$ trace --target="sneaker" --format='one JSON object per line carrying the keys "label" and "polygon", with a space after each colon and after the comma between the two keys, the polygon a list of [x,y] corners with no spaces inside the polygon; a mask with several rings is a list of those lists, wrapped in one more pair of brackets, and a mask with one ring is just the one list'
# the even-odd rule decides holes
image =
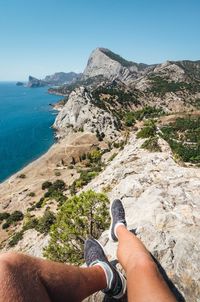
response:
{"label": "sneaker", "polygon": [[127,226],[127,224],[125,218],[125,213],[124,208],[122,204],[121,200],[117,199],[113,201],[110,208],[111,224],[109,232],[109,238],[113,241],[118,241],[115,230],[117,225],[120,224]]}
{"label": "sneaker", "polygon": [[87,266],[91,267],[92,266],[96,265],[100,265],[104,271],[106,276],[107,284],[107,288],[101,291],[105,294],[116,299],[120,299],[125,294],[126,288],[126,280],[122,274],[118,271],[116,269],[108,260],[104,252],[104,250],[100,243],[97,240],[93,239],[89,239],[85,241],[84,252],[84,256]]}

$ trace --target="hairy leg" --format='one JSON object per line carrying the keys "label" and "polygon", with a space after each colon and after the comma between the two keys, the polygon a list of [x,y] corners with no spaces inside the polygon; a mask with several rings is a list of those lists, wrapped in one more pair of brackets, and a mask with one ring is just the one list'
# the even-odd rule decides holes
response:
{"label": "hairy leg", "polygon": [[130,302],[134,301],[135,302],[175,302],[176,300],[163,279],[158,270],[157,266],[154,262],[150,254],[141,241],[133,234],[127,230],[125,226],[119,225],[116,229],[116,233],[118,238],[119,244],[117,254],[119,261],[123,267],[126,273],[127,277],[128,301]]}
{"label": "hairy leg", "polygon": [[85,298],[98,290],[106,288],[106,278],[103,269],[99,266],[95,266],[87,268],[81,268],[77,267],[31,257],[22,254],[9,253],[0,255],[0,302],[14,302],[54,302],[81,301]]}

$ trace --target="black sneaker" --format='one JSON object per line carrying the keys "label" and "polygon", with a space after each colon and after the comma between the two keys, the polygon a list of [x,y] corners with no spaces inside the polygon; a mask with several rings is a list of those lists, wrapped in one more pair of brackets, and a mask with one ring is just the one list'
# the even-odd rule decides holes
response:
{"label": "black sneaker", "polygon": [[104,252],[104,250],[100,243],[97,240],[93,239],[89,239],[85,241],[84,252],[84,256],[87,266],[92,266],[98,264],[103,268],[105,272],[108,285],[106,289],[105,289],[101,291],[110,297],[112,297],[116,299],[120,299],[125,294],[126,288],[126,280],[122,274],[118,271],[116,269],[108,260]]}
{"label": "black sneaker", "polygon": [[127,226],[127,224],[125,218],[125,213],[124,208],[122,204],[121,200],[117,199],[113,201],[110,208],[111,224],[109,232],[109,238],[114,241],[118,241],[118,239],[115,233],[115,227],[117,223],[123,224],[123,225]]}

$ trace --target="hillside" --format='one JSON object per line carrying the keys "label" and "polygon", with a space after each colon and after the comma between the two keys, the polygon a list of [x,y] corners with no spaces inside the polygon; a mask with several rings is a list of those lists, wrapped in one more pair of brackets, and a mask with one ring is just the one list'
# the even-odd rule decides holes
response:
{"label": "hillside", "polygon": [[[200,61],[170,61],[160,64],[149,65],[142,63],[137,63],[128,61],[109,50],[104,48],[97,48],[91,53],[86,67],[81,78],[71,85],[65,85],[58,88],[48,90],[52,93],[58,93],[64,96],[64,100],[67,101],[70,93],[76,88],[83,86],[95,93],[95,89],[99,90],[101,86],[104,90],[108,87],[113,89],[113,84],[117,95],[119,89],[124,93],[128,90],[131,95],[138,100],[138,104],[155,106],[159,107],[160,106],[167,112],[171,112],[183,110],[195,110],[199,108],[200,90]],[[104,93],[109,96],[109,91]]]}
{"label": "hillside", "polygon": [[27,85],[27,87],[32,88],[42,87],[47,86],[57,86],[65,84],[70,84],[76,81],[80,78],[81,74],[79,74],[72,72],[66,73],[62,72],[58,72],[52,75],[48,75],[43,79],[38,79],[34,77],[30,76],[29,77]]}
{"label": "hillside", "polygon": [[[109,202],[116,198],[121,198],[126,210],[128,226],[141,238],[171,281],[170,285],[176,294],[178,301],[198,301],[200,294],[199,281],[200,275],[198,267],[200,252],[200,197],[200,110],[199,60],[195,62],[189,61],[167,62],[150,66],[127,61],[109,50],[102,48],[98,48],[92,52],[82,78],[69,85],[64,85],[56,89],[51,89],[51,93],[59,93],[65,96],[59,107],[59,112],[53,125],[58,140],[47,153],[0,185],[0,237],[1,251],[14,250],[63,262],[83,263],[83,239],[87,236],[92,235],[98,238],[105,229],[101,239],[110,259],[115,259],[116,245],[108,240],[108,212]],[[103,301],[103,297],[98,294],[86,301]],[[90,205],[89,196],[93,196],[98,206]],[[91,210],[96,218],[91,224]],[[64,238],[59,237],[61,228]]]}

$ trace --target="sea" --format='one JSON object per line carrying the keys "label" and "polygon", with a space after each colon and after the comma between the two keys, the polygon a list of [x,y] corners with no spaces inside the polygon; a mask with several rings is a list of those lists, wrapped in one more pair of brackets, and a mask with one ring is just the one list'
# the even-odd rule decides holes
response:
{"label": "sea", "polygon": [[15,173],[34,160],[38,158],[48,150],[55,141],[55,133],[51,127],[56,117],[57,112],[49,105],[58,101],[62,97],[48,94],[47,87],[37,88],[29,88],[22,86],[18,86],[13,82],[0,82],[0,182],[2,182]]}

